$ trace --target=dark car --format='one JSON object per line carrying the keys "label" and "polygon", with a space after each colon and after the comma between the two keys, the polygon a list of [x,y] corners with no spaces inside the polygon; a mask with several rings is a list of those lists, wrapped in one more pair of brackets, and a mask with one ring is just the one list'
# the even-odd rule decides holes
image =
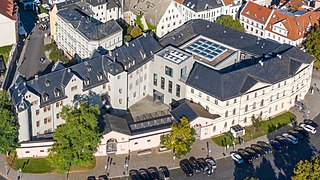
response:
{"label": "dark car", "polygon": [[158,169],[160,170],[158,171],[161,178],[161,179],[166,180],[170,180],[170,174],[169,169],[165,166],[160,166]]}
{"label": "dark car", "polygon": [[140,173],[136,170],[131,170],[129,171],[129,175],[131,179],[132,180],[140,180],[140,174],[139,176]]}
{"label": "dark car", "polygon": [[160,180],[159,174],[157,168],[155,167],[149,167],[148,170],[149,174],[150,174],[152,179],[155,180]]}
{"label": "dark car", "polygon": [[208,175],[211,175],[217,167],[216,161],[211,157],[207,157],[205,160],[207,163],[209,167],[209,170],[207,172]]}
{"label": "dark car", "polygon": [[248,163],[252,163],[253,160],[251,156],[249,156],[251,155],[247,153],[244,149],[240,148],[239,150],[238,148],[238,154],[244,158],[246,160],[247,160]]}
{"label": "dark car", "polygon": [[280,144],[281,143],[275,140],[271,140],[269,141],[271,146],[275,148],[274,149],[278,150],[279,151],[283,149],[282,145]]}
{"label": "dark car", "polygon": [[264,150],[269,153],[272,153],[273,152],[271,146],[267,143],[263,141],[258,141],[257,144],[259,146]]}
{"label": "dark car", "polygon": [[192,156],[189,158],[189,162],[192,167],[196,173],[202,172],[201,171],[201,167],[200,169],[199,163],[196,159],[196,158]]}
{"label": "dark car", "polygon": [[299,139],[299,140],[303,140],[304,138],[304,136],[300,133],[297,131],[293,130],[289,130],[288,133],[289,134],[290,134],[295,137]]}
{"label": "dark car", "polygon": [[261,156],[265,157],[267,152],[264,150],[259,146],[255,144],[252,144],[251,147],[252,151],[253,150]]}
{"label": "dark car", "polygon": [[108,180],[108,177],[105,175],[100,175],[98,178],[98,180]]}
{"label": "dark car", "polygon": [[151,176],[148,171],[147,169],[141,168],[140,170],[139,168],[140,177],[144,180],[152,180]]}
{"label": "dark car", "polygon": [[91,176],[87,177],[87,180],[96,180],[96,177],[94,176]]}
{"label": "dark car", "polygon": [[257,159],[259,156],[259,154],[258,154],[253,150],[249,147],[246,147],[245,150],[252,158]]}
{"label": "dark car", "polygon": [[307,131],[300,127],[296,127],[295,129],[294,127],[294,130],[302,134],[303,136],[308,137],[309,135],[309,133]]}
{"label": "dark car", "polygon": [[280,141],[280,143],[283,147],[288,148],[290,144],[289,139],[288,141],[285,137],[279,136],[278,136],[274,139],[277,140],[279,143]]}
{"label": "dark car", "polygon": [[316,128],[318,127],[318,124],[313,121],[314,120],[308,119],[304,119],[304,121],[303,122],[308,125],[310,125]]}
{"label": "dark car", "polygon": [[204,174],[208,172],[207,171],[209,170],[209,167],[207,163],[204,158],[197,158],[197,160],[201,169],[202,169],[202,171]]}
{"label": "dark car", "polygon": [[180,161],[180,166],[182,170],[183,170],[186,175],[190,177],[191,176],[193,176],[193,171],[192,167],[189,162],[188,159],[184,159]]}

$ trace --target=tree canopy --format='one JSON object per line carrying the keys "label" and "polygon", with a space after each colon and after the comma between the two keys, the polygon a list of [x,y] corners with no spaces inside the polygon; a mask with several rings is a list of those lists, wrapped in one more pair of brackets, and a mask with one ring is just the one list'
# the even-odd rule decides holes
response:
{"label": "tree canopy", "polygon": [[67,172],[70,166],[77,167],[86,166],[90,165],[94,157],[94,150],[97,148],[100,141],[100,134],[97,125],[98,121],[98,117],[100,114],[100,109],[96,106],[90,106],[82,101],[79,108],[71,107],[63,107],[62,112],[62,117],[65,121],[64,124],[58,126],[53,135],[55,142],[50,150],[49,159],[52,164],[57,170],[60,173]]}
{"label": "tree canopy", "polygon": [[314,55],[317,59],[318,60],[320,60],[320,26],[316,25],[315,25],[307,35],[305,42],[304,40],[304,45],[310,54]]}
{"label": "tree canopy", "polygon": [[295,176],[292,177],[292,180],[307,180],[305,179],[312,180],[319,179],[320,177],[320,158],[315,156],[310,159],[312,160],[306,160],[304,161],[302,160],[297,164],[295,170],[294,168],[294,172]]}
{"label": "tree canopy", "polygon": [[6,92],[1,90],[0,93],[0,118],[1,116],[0,125],[0,154],[7,153],[12,150],[15,150],[19,145],[19,138],[18,140],[19,132],[19,124],[17,119],[15,115],[15,112],[13,104],[9,96]]}
{"label": "tree canopy", "polygon": [[232,16],[228,15],[224,15],[224,16],[219,17],[216,22],[217,24],[229,27],[239,31],[245,32],[245,30],[243,26],[241,24],[239,19],[235,19],[235,21]]}
{"label": "tree canopy", "polygon": [[185,118],[181,118],[179,123],[174,123],[171,127],[172,131],[169,134],[161,136],[161,143],[166,147],[173,150],[175,154],[178,158],[181,156],[185,155],[189,152],[190,152],[192,144],[195,142],[195,130],[189,126],[189,121]]}

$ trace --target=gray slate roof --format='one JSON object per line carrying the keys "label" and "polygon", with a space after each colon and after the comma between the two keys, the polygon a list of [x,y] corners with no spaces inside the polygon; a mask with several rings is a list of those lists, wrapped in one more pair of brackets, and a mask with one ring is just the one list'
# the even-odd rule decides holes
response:
{"label": "gray slate roof", "polygon": [[291,46],[283,52],[279,52],[276,54],[281,54],[281,59],[275,55],[263,59],[263,66],[257,61],[261,59],[255,60],[251,59],[241,61],[241,62],[228,67],[219,71],[196,62],[191,71],[186,83],[193,88],[200,90],[222,101],[236,97],[245,93],[252,87],[259,82],[271,84],[275,84],[295,75],[302,64],[302,63],[309,64],[313,62],[314,58],[308,54],[303,52],[296,47]]}
{"label": "gray slate roof", "polygon": [[119,32],[122,32],[122,28],[120,26],[115,20],[111,20],[104,23],[102,23],[92,18],[90,18],[81,13],[79,10],[75,9],[71,9],[67,8],[69,9],[63,9],[58,12],[58,16],[62,18],[68,23],[72,24],[73,28],[74,28],[87,39],[90,40],[100,40]]}
{"label": "gray slate roof", "polygon": [[262,56],[263,54],[267,54],[271,52],[282,45],[278,43],[270,40],[257,37],[253,35],[238,31],[228,27],[218,25],[218,24],[204,20],[198,19],[194,19],[196,20],[191,20],[186,23],[178,28],[171,32],[170,32],[160,39],[161,46],[166,46],[170,44],[177,47],[182,45],[191,39],[200,35],[207,37],[211,39],[222,43],[238,49],[253,56]]}
{"label": "gray slate roof", "polygon": [[[63,65],[59,63],[56,63],[51,72],[47,74],[31,80],[27,81],[22,76],[18,76],[14,84],[10,88],[9,90],[14,103],[17,107],[21,102],[25,101],[24,97],[27,91],[29,91],[35,94],[40,97],[40,108],[45,106],[56,102],[66,98],[67,94],[65,94],[64,87],[68,84],[72,77],[74,75],[78,76],[83,82],[84,91],[108,82],[107,73],[113,74],[117,74],[124,71],[121,64],[113,61],[105,56],[99,56],[94,58],[67,68],[63,67]],[[44,97],[48,97],[48,100],[44,102]],[[27,107],[21,109],[21,111],[27,108]],[[86,83],[87,80],[90,83]]]}
{"label": "gray slate roof", "polygon": [[121,63],[126,69],[129,73],[130,73],[143,65],[152,59],[154,54],[160,50],[162,49],[162,47],[159,42],[155,39],[154,40],[153,34],[151,31],[150,33],[146,33],[136,39],[135,39],[116,49],[112,51],[112,56],[109,56],[109,54],[105,54],[111,58],[109,59],[115,59],[116,61]]}
{"label": "gray slate roof", "polygon": [[196,12],[198,12],[205,11],[205,10],[218,8],[223,6],[223,4],[222,0],[184,0],[182,4],[186,6],[188,8]]}
{"label": "gray slate roof", "polygon": [[191,122],[196,119],[196,118],[201,117],[212,119],[215,119],[220,117],[220,115],[215,114],[211,114],[201,105],[187,101],[177,107],[171,111],[172,116],[178,121],[183,117],[187,118],[189,122]]}
{"label": "gray slate roof", "polygon": [[124,8],[125,10],[123,11],[130,11],[134,13],[136,15],[140,15],[138,14],[142,13],[147,21],[153,25],[158,25],[158,23],[170,4],[171,1],[169,0],[126,0],[125,3]]}
{"label": "gray slate roof", "polygon": [[85,0],[86,2],[93,6],[103,5],[104,4],[108,3],[108,10],[109,8],[120,7],[120,2],[117,0]]}
{"label": "gray slate roof", "polygon": [[103,134],[106,134],[112,131],[118,132],[124,134],[131,135],[131,133],[127,122],[126,119],[115,116],[109,114],[105,114],[103,117],[103,121],[99,123],[100,128],[103,129]]}

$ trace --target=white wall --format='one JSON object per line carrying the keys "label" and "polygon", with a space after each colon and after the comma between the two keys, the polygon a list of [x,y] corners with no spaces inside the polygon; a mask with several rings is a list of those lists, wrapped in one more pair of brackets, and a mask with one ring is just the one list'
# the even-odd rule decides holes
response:
{"label": "white wall", "polygon": [[17,25],[16,21],[10,19],[6,17],[1,14],[0,15],[0,30],[1,28],[0,35],[0,47],[15,44],[17,41],[17,34],[18,32]]}

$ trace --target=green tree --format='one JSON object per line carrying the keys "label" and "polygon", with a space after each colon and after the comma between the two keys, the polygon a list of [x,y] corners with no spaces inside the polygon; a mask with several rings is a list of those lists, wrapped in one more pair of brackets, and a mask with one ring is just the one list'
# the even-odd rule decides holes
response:
{"label": "green tree", "polygon": [[307,35],[306,39],[303,44],[309,53],[315,56],[317,60],[320,60],[320,39],[320,26],[316,25],[315,25]]}
{"label": "green tree", "polygon": [[181,118],[179,123],[174,123],[171,127],[172,130],[169,134],[161,136],[161,143],[166,147],[173,150],[175,154],[178,158],[182,156],[182,155],[186,155],[191,149],[192,144],[195,142],[195,130],[189,126],[189,121],[185,118]]}
{"label": "green tree", "polygon": [[132,38],[136,38],[142,34],[142,31],[140,27],[139,26],[135,26],[135,28],[134,26],[130,32],[131,37],[132,35]]}
{"label": "green tree", "polygon": [[260,180],[258,178],[252,177],[247,177],[243,180]]}
{"label": "green tree", "polygon": [[302,160],[297,164],[295,170],[294,168],[294,172],[295,176],[292,177],[292,180],[304,180],[308,179],[309,180],[313,180],[320,179],[320,158],[315,156],[310,159],[312,160],[306,160],[304,161]]}
{"label": "green tree", "polygon": [[90,106],[82,101],[79,108],[67,107],[63,107],[62,112],[62,117],[65,121],[65,123],[57,127],[53,135],[55,142],[50,150],[49,159],[53,167],[57,168],[57,172],[62,173],[67,171],[71,166],[76,167],[89,166],[94,159],[94,150],[97,148],[100,141],[100,133],[98,132],[97,121],[98,117],[100,114],[99,108],[96,106]]}
{"label": "green tree", "polygon": [[245,30],[243,26],[241,24],[239,19],[235,19],[235,21],[232,16],[228,15],[224,15],[217,19],[216,23],[220,25],[226,26],[234,29],[240,31],[245,32]]}
{"label": "green tree", "polygon": [[15,110],[12,102],[7,92],[1,90],[0,93],[0,118],[1,116],[0,125],[0,153],[3,154],[16,149],[19,145],[19,139],[18,141],[19,131],[19,124],[15,115]]}

